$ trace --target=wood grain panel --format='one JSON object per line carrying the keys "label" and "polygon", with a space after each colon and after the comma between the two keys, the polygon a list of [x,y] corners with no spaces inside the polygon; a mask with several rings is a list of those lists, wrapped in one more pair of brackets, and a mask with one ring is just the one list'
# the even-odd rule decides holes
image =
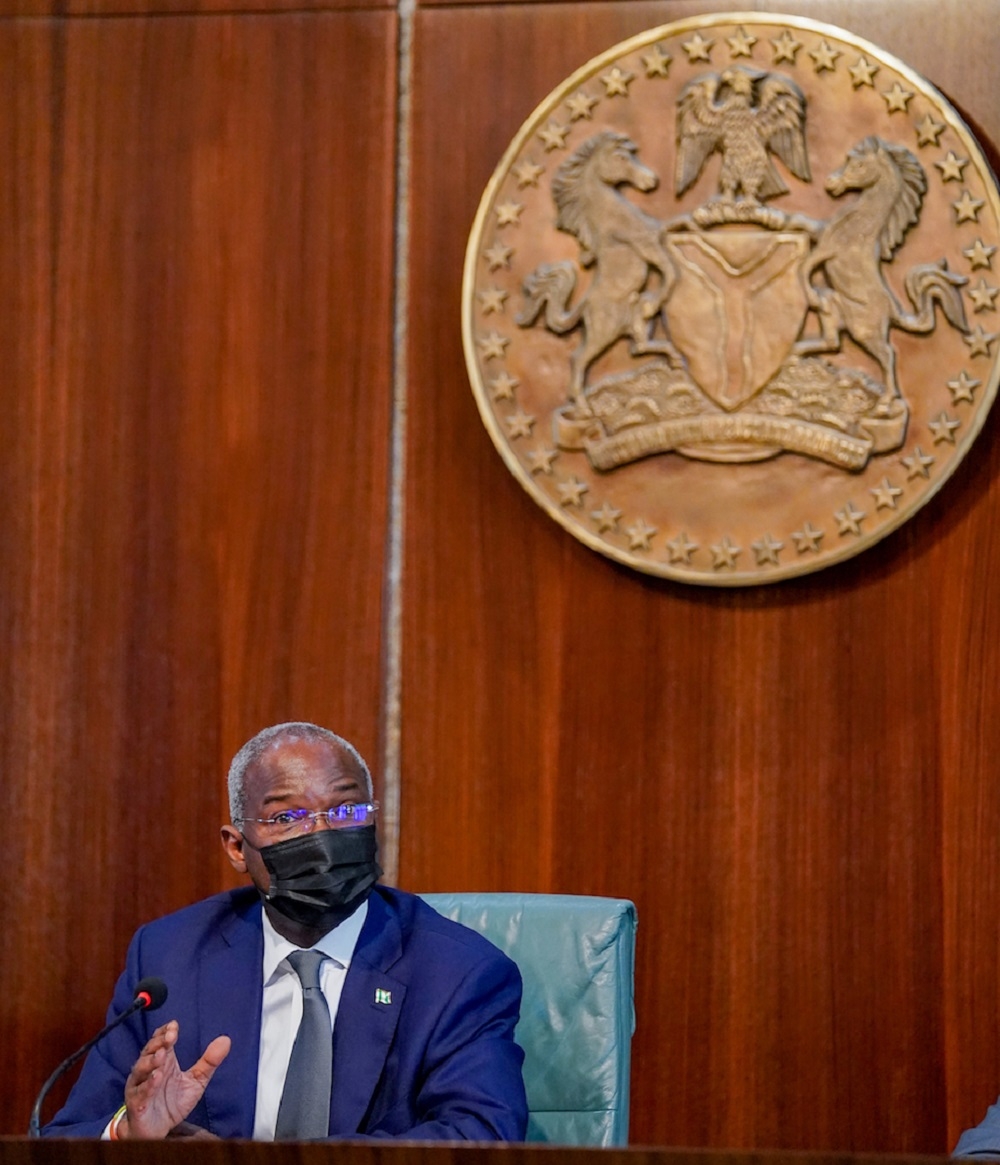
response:
{"label": "wood grain panel", "polygon": [[[462,260],[467,232],[490,173],[523,120],[554,86],[598,52],[647,27],[726,4],[590,4],[421,8],[417,20],[414,94],[412,284],[435,291],[438,310],[411,317],[405,642],[403,883],[426,889],[510,889],[623,895],[637,901],[639,924],[632,1136],[637,1143],[943,1152],[997,1089],[1000,1071],[988,1033],[996,1029],[995,878],[980,871],[995,860],[996,805],[987,770],[999,743],[994,625],[1000,609],[990,584],[989,531],[997,522],[996,417],[943,495],[878,547],[837,568],[770,588],[719,594],[637,576],[586,550],[548,519],[510,477],[482,428],[465,373],[458,328]],[[1000,132],[988,74],[997,34],[987,5],[831,3],[750,6],[813,16],[865,35],[931,77],[995,142]]]}
{"label": "wood grain panel", "polygon": [[379,737],[381,588],[386,525],[392,278],[395,18],[386,13],[0,24],[0,50],[24,82],[0,114],[0,138],[5,211],[18,230],[2,243],[6,367],[0,390],[6,437],[0,507],[4,570],[0,762],[6,775],[0,833],[9,871],[3,926],[18,941],[0,963],[0,1045],[18,1051],[18,1066],[0,1100],[0,1129],[24,1130],[34,1094],[53,1065],[98,1026],[130,934],[140,922],[220,888],[229,878],[217,840],[225,809],[224,772],[234,748],[266,722],[305,717],[337,726],[373,758]]}
{"label": "wood grain panel", "polygon": [[369,11],[395,12],[395,0],[338,0],[334,5],[320,0],[0,0],[0,19],[7,18],[46,16],[61,18],[67,16],[120,16],[219,14],[303,12],[314,11],[351,13]]}
{"label": "wood grain panel", "polygon": [[[167,15],[268,13],[321,11],[326,14],[373,11],[394,12],[396,7],[394,0],[338,0],[333,4],[318,0],[222,0],[60,0],[61,6],[55,10],[61,14],[97,16]],[[36,3],[40,0],[3,0],[4,3]]]}
{"label": "wood grain panel", "polygon": [[[132,1156],[145,1165],[168,1165],[179,1160],[195,1160],[200,1165],[281,1165],[282,1161],[305,1165],[320,1165],[329,1158],[330,1146],[322,1143],[271,1144],[233,1141],[200,1141],[191,1145],[172,1139],[147,1143],[126,1142],[119,1148],[106,1141],[52,1142],[23,1138],[0,1138],[0,1165],[48,1165],[55,1158],[70,1165],[131,1165]],[[346,1165],[495,1165],[539,1165],[552,1159],[553,1147],[535,1144],[429,1143],[374,1140],[339,1144],[335,1152]],[[885,1157],[872,1154],[848,1157],[781,1152],[709,1152],[687,1149],[635,1148],[605,1149],[577,1147],[557,1147],[559,1161],[565,1165],[846,1165],[884,1165]],[[894,1158],[894,1165],[928,1165],[937,1158],[911,1156]]]}
{"label": "wood grain panel", "polygon": [[[55,499],[34,493],[35,482],[51,475],[54,450],[40,438],[49,417],[63,411],[64,402],[50,390],[52,326],[51,279],[52,223],[45,209],[53,160],[52,134],[47,115],[53,83],[53,62],[47,39],[25,22],[0,39],[0,71],[20,80],[0,113],[0,152],[18,164],[0,166],[0,216],[17,229],[0,230],[0,349],[3,353],[3,455],[0,459],[0,519],[3,591],[0,603],[0,722],[4,779],[0,784],[0,832],[9,875],[0,918],[8,942],[0,967],[4,1000],[2,1038],[8,1056],[31,1046],[43,1003],[36,991],[39,981],[51,989],[45,939],[48,883],[34,856],[65,848],[74,831],[70,817],[56,835],[52,831],[62,799],[52,788],[49,777],[58,761],[57,729],[61,700],[56,679],[64,653],[54,618],[61,588],[42,560],[55,518]],[[0,1125],[6,1131],[27,1131],[27,1088],[18,1094],[21,1102]],[[11,958],[14,938],[31,955]]]}

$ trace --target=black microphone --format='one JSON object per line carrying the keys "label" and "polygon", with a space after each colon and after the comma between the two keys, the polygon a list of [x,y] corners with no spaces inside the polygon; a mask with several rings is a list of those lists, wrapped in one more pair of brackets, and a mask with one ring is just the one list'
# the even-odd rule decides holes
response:
{"label": "black microphone", "polygon": [[39,1093],[32,1110],[28,1133],[29,1137],[40,1137],[40,1116],[42,1104],[51,1088],[58,1079],[102,1038],[136,1012],[142,1010],[155,1010],[162,1006],[168,995],[167,987],[163,980],[157,977],[149,977],[141,979],[135,988],[133,1002],[91,1039],[61,1063],[46,1081]]}

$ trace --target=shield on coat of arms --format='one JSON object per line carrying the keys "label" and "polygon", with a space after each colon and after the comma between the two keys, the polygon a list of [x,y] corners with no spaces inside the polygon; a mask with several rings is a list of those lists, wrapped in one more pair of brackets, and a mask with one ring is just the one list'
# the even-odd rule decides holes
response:
{"label": "shield on coat of arms", "polygon": [[788,357],[805,318],[807,303],[798,268],[809,249],[805,232],[773,232],[757,229],[739,229],[710,235],[685,231],[668,236],[667,249],[677,266],[677,279],[667,303],[673,341],[684,357],[693,379],[706,396],[728,412],[742,406],[771,380]]}

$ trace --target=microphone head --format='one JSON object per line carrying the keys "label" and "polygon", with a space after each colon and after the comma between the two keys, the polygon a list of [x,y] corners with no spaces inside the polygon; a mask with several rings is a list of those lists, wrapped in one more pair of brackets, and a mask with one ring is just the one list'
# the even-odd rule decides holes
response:
{"label": "microphone head", "polygon": [[141,979],[136,986],[134,993],[134,999],[143,1001],[143,1010],[155,1010],[162,1006],[168,996],[168,990],[164,980],[152,976]]}

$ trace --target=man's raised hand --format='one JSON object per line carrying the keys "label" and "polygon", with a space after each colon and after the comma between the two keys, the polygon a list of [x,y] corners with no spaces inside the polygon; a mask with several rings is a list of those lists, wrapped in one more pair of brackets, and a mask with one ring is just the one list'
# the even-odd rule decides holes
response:
{"label": "man's raised hand", "polygon": [[177,1020],[172,1020],[157,1029],[146,1044],[131,1071],[125,1085],[126,1116],[119,1125],[118,1136],[122,1139],[157,1139],[165,1137],[177,1126],[182,1124],[201,1098],[215,1071],[229,1053],[231,1042],[229,1036],[218,1036],[208,1046],[198,1061],[187,1071],[181,1070],[175,1054],[175,1046],[179,1030]]}

